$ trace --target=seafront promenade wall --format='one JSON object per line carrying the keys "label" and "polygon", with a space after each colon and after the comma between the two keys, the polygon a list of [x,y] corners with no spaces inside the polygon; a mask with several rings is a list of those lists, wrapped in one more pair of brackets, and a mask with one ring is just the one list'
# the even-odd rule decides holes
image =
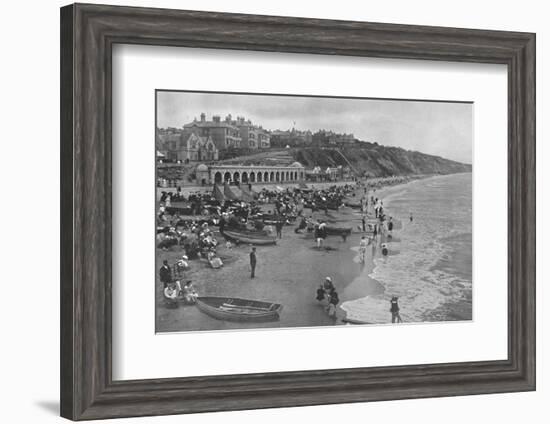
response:
{"label": "seafront promenade wall", "polygon": [[[212,192],[213,187],[212,185],[204,186],[198,186],[200,185],[192,186],[188,185],[181,188],[182,194],[187,197],[189,194],[208,193]],[[264,188],[271,190],[275,189],[275,187],[279,186],[283,188],[297,188],[299,184],[295,183],[275,183],[259,184],[257,183],[253,185],[253,191],[260,191]],[[332,186],[342,186],[348,184],[354,184],[354,181],[338,181],[336,182],[308,182],[306,186],[320,189]],[[156,187],[157,195],[157,200],[159,199],[162,192],[176,192],[176,187]]]}

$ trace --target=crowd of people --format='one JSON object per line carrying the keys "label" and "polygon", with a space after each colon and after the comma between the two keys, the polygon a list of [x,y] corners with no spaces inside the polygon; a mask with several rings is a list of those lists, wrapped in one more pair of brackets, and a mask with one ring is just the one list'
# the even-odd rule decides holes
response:
{"label": "crowd of people", "polygon": [[157,246],[159,249],[166,250],[173,246],[179,246],[188,259],[204,258],[210,253],[215,253],[219,243],[215,236],[211,226],[206,222],[200,222],[196,220],[179,220],[174,226],[164,227],[157,231]]}
{"label": "crowd of people", "polygon": [[327,276],[324,281],[317,290],[316,297],[317,302],[324,306],[326,311],[331,318],[336,318],[336,308],[339,302],[339,297],[331,277]]}
{"label": "crowd of people", "polygon": [[[253,231],[269,233],[274,230],[276,238],[282,239],[284,226],[299,220],[293,231],[298,234],[304,232],[312,233],[317,249],[323,249],[327,234],[327,219],[315,218],[313,212],[322,211],[328,215],[328,210],[337,210],[345,205],[345,200],[362,195],[359,201],[361,215],[359,255],[362,263],[366,262],[367,246],[372,245],[373,256],[378,245],[383,256],[389,255],[388,241],[393,237],[394,223],[393,218],[387,214],[382,200],[374,195],[373,185],[359,183],[320,188],[294,187],[268,189],[264,188],[256,194],[253,201],[233,200],[218,200],[210,193],[194,193],[184,197],[179,186],[175,192],[161,192],[157,217],[157,247],[164,251],[173,251],[173,247],[181,248],[181,256],[171,265],[165,260],[159,272],[167,305],[172,305],[179,302],[194,303],[197,293],[191,281],[185,279],[186,272],[190,269],[192,260],[199,259],[207,262],[212,269],[223,267],[222,259],[217,253],[219,242],[214,235],[218,231],[222,236],[225,230],[242,231]],[[327,277],[317,290],[316,298],[319,303],[323,304],[329,316],[335,318],[339,297],[331,277]],[[249,253],[251,278],[256,278],[257,251],[252,245]],[[391,299],[392,322],[401,322],[396,296]],[[231,249],[232,243],[228,240],[225,245]],[[342,235],[345,242],[346,234]]]}
{"label": "crowd of people", "polygon": [[[159,271],[160,280],[163,285],[163,294],[167,307],[178,307],[180,301],[181,301],[187,304],[195,304],[198,294],[191,280],[182,281],[183,274],[180,269],[173,269],[169,264],[167,260],[164,260],[162,266]],[[177,267],[180,264],[178,260]]]}

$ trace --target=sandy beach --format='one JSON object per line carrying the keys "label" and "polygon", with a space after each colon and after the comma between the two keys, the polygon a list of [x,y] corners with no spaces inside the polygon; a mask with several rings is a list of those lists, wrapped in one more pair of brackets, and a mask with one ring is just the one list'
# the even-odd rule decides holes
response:
{"label": "sandy beach", "polygon": [[[216,230],[215,235],[220,242],[218,253],[225,265],[220,269],[213,269],[204,261],[193,259],[184,279],[192,279],[200,296],[228,296],[272,302],[284,305],[279,321],[264,323],[238,323],[217,320],[204,314],[195,306],[181,306],[176,309],[168,309],[164,304],[161,284],[157,275],[156,286],[156,332],[223,330],[254,328],[327,326],[350,324],[390,324],[389,295],[403,296],[401,312],[405,322],[471,320],[471,252],[461,247],[471,245],[471,232],[450,237],[446,242],[456,249],[448,248],[442,258],[433,263],[423,275],[411,275],[422,267],[419,261],[426,260],[415,256],[408,232],[423,230],[429,244],[438,246],[443,239],[436,233],[428,234],[432,227],[434,232],[438,222],[424,219],[414,227],[403,214],[393,216],[394,226],[393,239],[386,239],[379,235],[377,242],[368,246],[364,262],[359,259],[359,245],[361,237],[361,213],[356,209],[342,207],[337,211],[304,211],[304,216],[327,221],[328,225],[352,228],[352,233],[345,241],[339,236],[328,236],[322,249],[317,249],[312,233],[294,233],[297,222],[284,227],[282,237],[275,246],[257,246],[256,278],[250,279],[249,246],[226,246],[223,236]],[[385,186],[369,191],[368,195],[389,201],[388,214],[393,214],[390,198],[403,196],[413,190],[426,191],[423,185],[445,183],[445,177],[431,177]],[[316,290],[328,275],[332,278],[340,299],[335,318],[329,317],[323,306],[315,300]],[[157,249],[157,266],[166,258],[171,264],[181,257],[180,247],[175,247],[167,251]],[[364,195],[363,188],[358,188],[350,200],[357,202]],[[388,242],[389,256],[382,256],[380,244]],[[383,270],[391,273],[402,272],[396,279],[384,277]],[[369,206],[368,222],[374,222],[373,211]],[[262,205],[265,211],[273,210],[273,205]],[[400,237],[409,236],[404,247]],[[394,264],[409,260],[408,266]],[[413,242],[421,240],[423,236],[414,236]],[[443,233],[442,227],[438,227],[439,234]],[[460,269],[464,270],[464,275],[460,276]]]}
{"label": "sandy beach", "polygon": [[[212,269],[205,261],[193,260],[185,278],[192,280],[200,296],[229,296],[268,301],[283,304],[283,310],[279,321],[265,323],[238,323],[217,320],[206,315],[192,305],[169,309],[163,304],[162,285],[157,274],[156,283],[156,332],[187,331],[191,329],[202,331],[250,328],[291,327],[304,327],[324,325],[341,325],[346,323],[346,312],[338,306],[336,319],[330,317],[315,299],[317,289],[328,275],[332,278],[340,298],[340,305],[346,301],[381,293],[382,287],[369,276],[373,268],[373,251],[369,245],[364,263],[359,260],[358,247],[362,234],[359,230],[361,215],[359,211],[348,207],[342,207],[337,211],[329,211],[328,216],[322,211],[311,212],[305,208],[304,215],[325,220],[331,225],[353,228],[352,234],[345,241],[339,236],[328,236],[322,249],[317,249],[312,233],[295,234],[296,223],[284,227],[282,237],[275,246],[257,246],[256,278],[250,279],[249,246],[234,246],[228,250],[222,235],[216,230],[215,235],[220,242],[218,253],[225,265],[219,269]],[[157,249],[157,265],[166,259],[173,264],[181,255],[180,247],[175,247],[167,251]],[[265,210],[272,209],[272,205],[264,205]],[[357,191],[358,200],[362,194],[362,189]],[[375,254],[379,255],[378,248]]]}

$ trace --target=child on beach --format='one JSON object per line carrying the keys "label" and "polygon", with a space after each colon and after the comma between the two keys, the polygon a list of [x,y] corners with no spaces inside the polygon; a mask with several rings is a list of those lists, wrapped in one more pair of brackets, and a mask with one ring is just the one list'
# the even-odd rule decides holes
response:
{"label": "child on beach", "polygon": [[208,251],[207,255],[207,259],[209,263],[212,268],[217,269],[223,266],[223,264],[222,260],[218,257],[213,249]]}
{"label": "child on beach", "polygon": [[333,318],[336,318],[336,306],[338,305],[339,301],[338,293],[336,291],[333,287],[329,293],[328,295],[328,299],[329,303],[327,307],[326,308],[327,311],[329,316]]}
{"label": "child on beach", "polygon": [[178,306],[178,300],[177,302],[178,295],[178,291],[177,287],[175,283],[169,283],[163,292],[165,300],[165,303],[167,307],[173,307],[177,308]]}
{"label": "child on beach", "polygon": [[182,291],[183,291],[183,295],[185,302],[189,304],[193,304],[195,303],[197,298],[198,298],[198,294],[195,289],[194,285],[193,285],[191,280],[187,281],[186,281]]}

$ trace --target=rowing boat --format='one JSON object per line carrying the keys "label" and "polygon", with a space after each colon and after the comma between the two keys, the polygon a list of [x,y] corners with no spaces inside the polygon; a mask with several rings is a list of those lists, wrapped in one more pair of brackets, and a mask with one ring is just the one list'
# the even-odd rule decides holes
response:
{"label": "rowing boat", "polygon": [[234,321],[274,321],[279,319],[282,308],[281,304],[253,300],[227,297],[198,297],[196,304],[199,309],[204,313],[216,319]]}
{"label": "rowing boat", "polygon": [[329,235],[343,235],[343,234],[347,235],[351,234],[352,229],[348,227],[335,227],[327,226],[325,228],[326,230],[326,234]]}
{"label": "rowing boat", "polygon": [[239,243],[243,243],[255,245],[269,245],[276,244],[276,238],[271,236],[260,234],[256,234],[248,231],[246,232],[241,232],[228,230],[224,230],[222,234],[225,238]]}

